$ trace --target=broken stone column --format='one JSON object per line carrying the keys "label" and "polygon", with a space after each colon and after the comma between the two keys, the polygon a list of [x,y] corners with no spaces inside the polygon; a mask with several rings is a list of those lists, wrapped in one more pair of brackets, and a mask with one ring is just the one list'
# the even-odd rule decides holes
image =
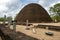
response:
{"label": "broken stone column", "polygon": [[48,30],[49,29],[47,25],[46,29]]}
{"label": "broken stone column", "polygon": [[16,31],[16,21],[13,21],[13,31]]}
{"label": "broken stone column", "polygon": [[47,25],[46,28],[47,32],[49,32],[49,29]]}
{"label": "broken stone column", "polygon": [[6,15],[4,15],[4,18],[3,25],[5,25],[6,19]]}
{"label": "broken stone column", "polygon": [[32,31],[35,35],[36,33],[36,29],[34,28],[33,27]]}
{"label": "broken stone column", "polygon": [[35,35],[36,33],[36,27],[35,26],[37,25],[32,25],[33,27],[32,26],[32,31]]}
{"label": "broken stone column", "polygon": [[28,24],[29,26],[28,21],[29,20],[26,20],[26,30],[29,30]]}
{"label": "broken stone column", "polygon": [[57,22],[56,18],[55,21],[56,22]]}
{"label": "broken stone column", "polygon": [[28,28],[28,20],[26,20],[26,25]]}
{"label": "broken stone column", "polygon": [[8,20],[8,28],[10,28],[12,22],[12,18],[11,16]]}
{"label": "broken stone column", "polygon": [[8,22],[8,26],[10,29],[11,24],[11,20],[9,20]]}
{"label": "broken stone column", "polygon": [[47,31],[45,33],[46,35],[53,36],[53,32],[52,32],[48,30],[50,28],[46,27]]}

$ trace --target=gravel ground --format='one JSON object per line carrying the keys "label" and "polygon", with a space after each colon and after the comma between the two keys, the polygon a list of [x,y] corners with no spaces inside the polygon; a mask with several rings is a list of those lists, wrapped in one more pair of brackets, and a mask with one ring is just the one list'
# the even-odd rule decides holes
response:
{"label": "gravel ground", "polygon": [[[42,39],[47,40],[60,40],[60,31],[54,31],[45,29],[39,28],[34,28],[35,29],[35,33],[33,33],[33,31],[31,30],[33,30],[33,26],[28,27],[31,29],[29,30],[24,29],[27,27],[22,25],[17,25],[16,27],[16,31],[22,32],[23,33],[29,36],[36,38],[40,40],[44,40]],[[52,36],[46,35],[45,32],[49,32],[48,31],[53,33],[55,35]],[[10,28],[13,29],[12,25]]]}
{"label": "gravel ground", "polygon": [[1,38],[0,36],[0,40],[3,40]]}

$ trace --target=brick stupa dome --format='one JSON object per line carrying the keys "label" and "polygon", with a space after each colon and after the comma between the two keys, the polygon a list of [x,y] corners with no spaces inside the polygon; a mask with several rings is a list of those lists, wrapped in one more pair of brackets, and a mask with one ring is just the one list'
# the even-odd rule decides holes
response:
{"label": "brick stupa dome", "polygon": [[17,22],[26,22],[27,18],[28,19],[30,23],[35,23],[48,22],[52,22],[52,20],[47,12],[41,5],[35,3],[31,3],[27,5],[18,13],[18,15],[16,17]]}

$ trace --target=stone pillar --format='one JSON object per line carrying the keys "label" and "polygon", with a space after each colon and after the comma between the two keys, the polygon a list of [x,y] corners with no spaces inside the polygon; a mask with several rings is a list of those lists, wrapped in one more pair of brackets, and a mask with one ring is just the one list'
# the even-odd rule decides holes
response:
{"label": "stone pillar", "polygon": [[36,34],[36,30],[35,25],[31,25],[34,27],[32,27],[32,31],[35,35]]}
{"label": "stone pillar", "polygon": [[10,28],[11,24],[11,20],[8,20],[8,28]]}
{"label": "stone pillar", "polygon": [[45,32],[49,32],[49,29],[47,25],[46,29],[47,31]]}
{"label": "stone pillar", "polygon": [[48,30],[49,29],[47,25],[46,29]]}
{"label": "stone pillar", "polygon": [[26,25],[28,28],[28,20],[26,20]]}
{"label": "stone pillar", "polygon": [[57,22],[56,18],[55,21],[56,22]]}
{"label": "stone pillar", "polygon": [[34,34],[36,34],[36,30],[33,28],[32,30]]}
{"label": "stone pillar", "polygon": [[4,15],[4,18],[3,25],[5,25],[6,19],[6,15]]}
{"label": "stone pillar", "polygon": [[28,25],[28,20],[26,20],[26,30],[29,30]]}
{"label": "stone pillar", "polygon": [[12,22],[12,18],[11,16],[8,20],[8,28],[10,28]]}
{"label": "stone pillar", "polygon": [[14,21],[13,24],[13,31],[16,31],[16,21]]}

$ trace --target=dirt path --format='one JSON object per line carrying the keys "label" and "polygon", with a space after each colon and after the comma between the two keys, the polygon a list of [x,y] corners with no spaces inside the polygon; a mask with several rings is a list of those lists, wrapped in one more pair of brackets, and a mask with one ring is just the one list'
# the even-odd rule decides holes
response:
{"label": "dirt path", "polygon": [[0,36],[0,40],[3,40],[1,38]]}
{"label": "dirt path", "polygon": [[[40,40],[40,39],[43,40],[41,39],[48,40],[60,40],[60,32],[56,31],[46,30],[47,29],[36,28],[36,33],[35,35],[32,31],[32,28],[29,29],[31,30],[25,30],[26,26],[21,25],[17,25],[16,29],[18,30],[15,30],[23,33],[29,36],[36,38]],[[44,33],[48,31],[55,33],[54,34],[54,36],[49,36]],[[11,27],[12,29],[12,26]]]}

